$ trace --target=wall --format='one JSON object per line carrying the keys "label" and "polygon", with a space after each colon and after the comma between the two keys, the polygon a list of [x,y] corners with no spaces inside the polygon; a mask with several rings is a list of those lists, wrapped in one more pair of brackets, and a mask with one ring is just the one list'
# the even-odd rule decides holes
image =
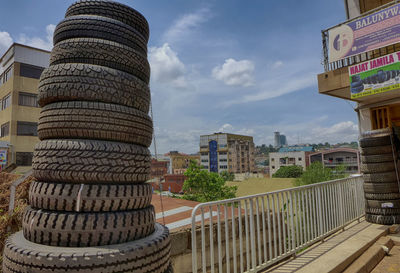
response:
{"label": "wall", "polygon": [[[282,166],[289,166],[294,165],[301,166],[304,171],[308,164],[308,160],[306,157],[306,153],[303,151],[298,151],[294,152],[279,152],[271,153],[269,154],[270,160],[269,159],[270,169],[270,177]],[[287,158],[286,163],[281,164],[280,159],[283,158]]]}

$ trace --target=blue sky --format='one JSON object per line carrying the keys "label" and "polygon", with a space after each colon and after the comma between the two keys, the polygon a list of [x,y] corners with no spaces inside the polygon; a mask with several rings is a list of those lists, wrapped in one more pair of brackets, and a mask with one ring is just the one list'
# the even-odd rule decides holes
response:
{"label": "blue sky", "polygon": [[[220,131],[253,135],[256,145],[273,143],[273,131],[279,131],[286,135],[290,144],[304,143],[356,141],[358,133],[356,114],[353,109],[354,104],[335,98],[318,94],[317,74],[323,72],[322,60],[321,30],[337,24],[345,20],[343,0],[309,0],[305,1],[285,0],[278,1],[260,0],[245,1],[239,0],[151,0],[122,1],[137,9],[148,19],[151,32],[149,44],[149,59],[152,71],[151,85],[154,116],[154,123],[158,151],[164,153],[174,149],[188,153],[198,152],[200,135]],[[55,25],[63,18],[66,8],[75,1],[33,0],[13,0],[2,3],[2,15],[0,19],[0,52],[4,51],[13,41],[51,50],[51,38]]]}

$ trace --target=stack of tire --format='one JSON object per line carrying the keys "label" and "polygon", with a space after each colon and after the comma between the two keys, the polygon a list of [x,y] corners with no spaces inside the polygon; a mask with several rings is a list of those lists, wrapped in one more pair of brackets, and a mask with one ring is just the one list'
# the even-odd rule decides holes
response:
{"label": "stack of tire", "polygon": [[387,225],[400,223],[400,195],[397,171],[396,167],[397,161],[395,149],[393,145],[393,136],[390,129],[383,129],[364,133],[360,139],[361,155],[361,169],[364,179],[364,188],[366,203],[366,219],[368,222]]}
{"label": "stack of tire", "polygon": [[42,74],[39,86],[39,103],[42,108],[38,126],[38,135],[41,140],[35,148],[33,162],[33,174],[37,181],[31,185],[29,196],[30,205],[23,216],[23,231],[12,235],[7,241],[4,253],[3,272],[171,272],[169,230],[155,221],[154,208],[151,204],[152,187],[144,182],[149,178],[150,166],[150,153],[148,149],[152,139],[152,121],[148,114],[150,102],[149,80],[151,71],[147,60],[148,22],[139,12],[122,4],[105,0],[83,0],[71,5],[66,12],[66,18],[57,25],[54,34],[54,47],[51,53],[50,65]]}

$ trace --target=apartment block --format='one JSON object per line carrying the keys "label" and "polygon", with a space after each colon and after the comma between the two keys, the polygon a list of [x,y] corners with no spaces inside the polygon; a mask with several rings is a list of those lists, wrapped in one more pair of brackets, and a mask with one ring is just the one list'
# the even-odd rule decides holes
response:
{"label": "apartment block", "polygon": [[309,154],[313,152],[313,147],[309,146],[294,146],[292,147],[286,147],[280,148],[278,152],[270,153],[269,154],[270,174],[270,178],[278,171],[280,167],[285,166],[290,166],[294,165],[302,167],[304,171],[310,163],[309,158]]}
{"label": "apartment block", "polygon": [[15,43],[14,43],[0,59],[0,141],[7,143],[9,149],[5,166],[14,163],[18,166],[27,166],[31,165],[34,147],[39,140],[37,136],[37,126],[40,109],[37,103],[38,85],[40,76],[42,72],[49,64],[50,52],[43,50]]}
{"label": "apartment block", "polygon": [[218,172],[227,171],[233,173],[248,173],[255,172],[255,148],[252,136],[248,136],[224,133],[215,133],[211,135],[204,135],[200,136],[200,154],[201,166],[207,169],[211,172]]}
{"label": "apartment block", "polygon": [[333,169],[344,164],[346,173],[351,174],[360,173],[360,154],[357,149],[345,148],[335,148],[331,149],[323,150],[309,154],[309,163],[317,162],[321,162],[324,167]]}
{"label": "apartment block", "polygon": [[194,161],[198,163],[200,162],[200,156],[198,155],[190,155],[182,153],[180,153],[177,151],[171,151],[165,156],[169,156],[170,160],[171,168],[171,174],[177,174],[175,175],[182,174],[182,176],[189,166],[191,161]]}

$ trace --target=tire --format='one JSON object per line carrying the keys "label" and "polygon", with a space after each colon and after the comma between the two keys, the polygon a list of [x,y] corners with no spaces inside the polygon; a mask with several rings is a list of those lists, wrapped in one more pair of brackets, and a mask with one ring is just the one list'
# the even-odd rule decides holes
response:
{"label": "tire", "polygon": [[68,17],[78,15],[96,15],[111,18],[122,22],[134,28],[144,37],[147,43],[149,36],[149,26],[147,21],[143,15],[134,9],[128,6],[115,2],[110,1],[86,0],[82,0],[71,5],[66,12],[65,17]]}
{"label": "tire", "polygon": [[33,181],[31,184],[29,192],[29,203],[32,208],[56,211],[95,212],[122,211],[146,208],[150,205],[152,197],[152,189],[151,185],[146,183],[140,184],[121,185],[81,184],[49,183]]}
{"label": "tire", "polygon": [[64,63],[81,63],[99,65],[123,71],[139,78],[147,84],[149,83],[150,73],[150,67],[146,57],[133,49],[124,45],[109,41],[99,39],[85,38],[77,38],[63,41],[55,45],[52,51],[50,59],[50,65],[54,65]]}
{"label": "tire", "polygon": [[[393,200],[367,200],[366,202],[366,206],[372,208],[377,208],[394,209],[399,209],[400,212],[400,198],[399,200],[395,200],[391,199]],[[385,204],[391,204],[391,207],[385,206]]]}
{"label": "tire", "polygon": [[391,216],[387,216],[370,214],[366,213],[365,218],[367,222],[386,225],[400,224],[400,215]]}
{"label": "tire", "polygon": [[38,181],[47,182],[63,182],[88,184],[115,183],[135,183],[144,182],[149,179],[150,167],[150,153],[148,149],[138,145],[115,142],[92,140],[74,139],[76,140],[45,140],[38,143],[35,148],[32,165],[33,171],[33,175]]}
{"label": "tire", "polygon": [[365,209],[366,214],[367,213],[379,215],[400,215],[400,209],[398,208],[382,208],[368,207],[368,205]]}
{"label": "tire", "polygon": [[396,172],[382,172],[380,173],[376,173],[364,174],[363,176],[365,184],[366,183],[397,183],[397,177]]}
{"label": "tire", "polygon": [[364,183],[364,186],[363,184],[365,194],[384,194],[399,193],[399,186],[397,182],[393,183]]}
{"label": "tire", "polygon": [[170,264],[170,242],[168,229],[160,224],[155,224],[155,232],[149,236],[142,239],[121,244],[102,247],[86,248],[70,248],[46,246],[34,243],[29,241],[24,238],[22,232],[18,232],[12,235],[7,239],[4,250],[3,269],[3,273],[10,273],[14,272],[25,273],[39,272],[44,273],[73,273],[94,272],[99,273],[144,272],[161,273],[167,271]]}
{"label": "tire", "polygon": [[74,138],[106,140],[123,142],[136,144],[147,147],[151,146],[153,129],[151,118],[146,114],[133,108],[114,104],[107,104],[98,102],[72,101],[68,102],[60,102],[46,105],[41,111],[38,126],[38,139]]}
{"label": "tire", "polygon": [[66,18],[59,23],[55,29],[53,39],[54,45],[56,45],[60,42],[68,39],[77,38],[94,38],[112,41],[119,43],[132,48],[141,53],[147,56],[147,42],[143,36],[138,33],[135,29],[128,25],[119,21],[109,18],[91,15],[90,16],[84,15],[70,16]]}
{"label": "tire", "polygon": [[387,154],[375,155],[361,156],[361,162],[364,163],[373,163],[390,162],[394,162],[393,154],[391,153]]}
{"label": "tire", "polygon": [[366,147],[361,149],[361,155],[376,155],[392,153],[392,147],[391,145],[388,145],[384,146],[380,146],[370,147]]}
{"label": "tire", "polygon": [[369,147],[383,146],[387,145],[391,145],[391,140],[390,135],[382,135],[384,136],[369,137],[361,138],[359,141],[360,147],[364,148]]}
{"label": "tire", "polygon": [[96,101],[123,105],[135,108],[145,113],[149,113],[150,95],[150,91],[148,85],[140,79],[122,71],[97,65],[73,63],[53,65],[44,70],[41,76],[38,89],[38,102],[41,107],[53,102],[77,100],[84,101]]}
{"label": "tire", "polygon": [[373,163],[361,164],[361,172],[364,173],[368,174],[369,173],[379,173],[393,171],[395,170],[395,164],[392,162],[386,162],[382,163]]}
{"label": "tire", "polygon": [[365,193],[365,198],[368,200],[387,200],[400,199],[400,193]]}
{"label": "tire", "polygon": [[153,205],[143,209],[118,212],[106,212],[82,213],[39,210],[28,207],[25,211],[23,219],[23,232],[26,239],[32,242],[52,246],[77,247],[83,247],[100,246],[123,243],[143,238],[154,232],[154,228],[155,218]]}

